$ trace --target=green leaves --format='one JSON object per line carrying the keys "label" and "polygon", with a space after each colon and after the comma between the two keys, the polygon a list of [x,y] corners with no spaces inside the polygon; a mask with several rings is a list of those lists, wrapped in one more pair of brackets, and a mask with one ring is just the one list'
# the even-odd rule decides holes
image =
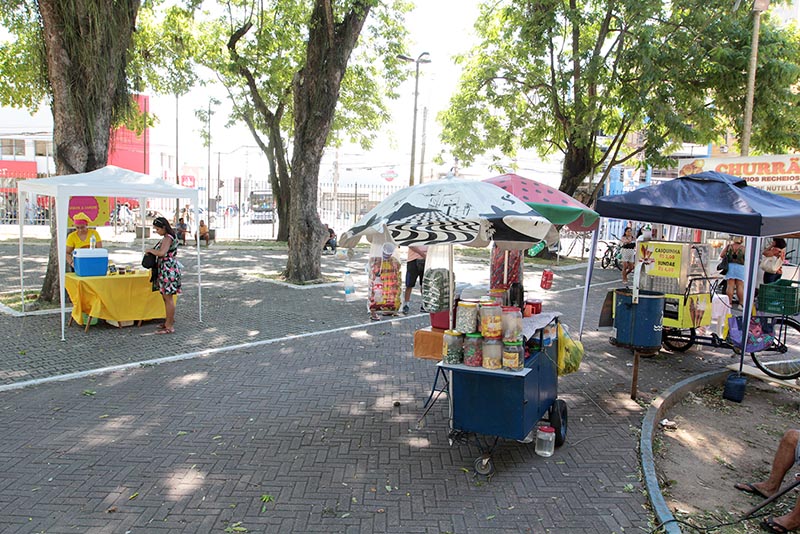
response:
{"label": "green leaves", "polygon": [[[480,153],[512,159],[520,149],[534,149],[543,157],[558,151],[565,154],[561,189],[571,195],[589,173],[621,163],[670,166],[669,153],[685,142],[705,144],[741,128],[752,17],[744,10],[730,14],[730,3],[722,0],[685,0],[669,3],[658,0],[625,0],[577,1],[573,11],[566,2],[551,0],[523,3],[506,0],[484,4],[476,30],[482,42],[463,59],[464,68],[458,91],[451,99],[450,108],[438,116],[443,128],[443,140],[453,146],[453,154],[469,164]],[[798,33],[792,29],[779,29],[766,18],[761,35],[753,142],[762,151],[778,153],[800,147],[798,94],[792,90],[800,80]]]}
{"label": "green leaves", "polygon": [[266,504],[272,502],[275,500],[273,496],[268,494],[262,494],[259,500],[263,503],[261,509],[261,513],[262,513],[266,512],[267,508]]}

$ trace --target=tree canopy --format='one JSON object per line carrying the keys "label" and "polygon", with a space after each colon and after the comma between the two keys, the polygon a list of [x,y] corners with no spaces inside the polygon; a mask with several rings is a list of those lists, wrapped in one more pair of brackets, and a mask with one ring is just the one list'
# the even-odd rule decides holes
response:
{"label": "tree canopy", "polygon": [[[573,195],[587,177],[602,172],[601,184],[611,167],[621,164],[671,166],[669,154],[683,143],[704,143],[721,140],[727,132],[741,132],[753,17],[746,8],[731,13],[731,2],[720,0],[549,0],[520,2],[503,0],[484,4],[476,30],[482,42],[459,60],[464,66],[459,88],[448,108],[439,118],[443,125],[443,141],[452,145],[455,156],[468,163],[481,154],[513,156],[521,149],[535,149],[542,157],[559,151],[564,155],[561,190]],[[798,95],[794,88],[800,78],[800,40],[794,28],[779,28],[766,16],[762,20],[752,144],[756,151],[777,152],[800,148]]]}
{"label": "tree canopy", "polygon": [[305,0],[271,0],[266,2],[239,1],[219,2],[225,9],[206,13],[199,30],[197,61],[212,71],[226,89],[235,109],[229,120],[244,122],[270,164],[266,171],[275,197],[280,224],[277,239],[287,240],[289,231],[291,137],[295,134],[295,111],[292,82],[296,74],[307,62],[307,42],[315,24],[323,23],[332,30],[341,26],[347,15],[366,6],[369,14],[343,75],[330,133],[323,141],[327,144],[337,144],[345,137],[369,149],[381,125],[388,121],[387,101],[398,97],[394,89],[406,74],[395,57],[402,52],[406,33],[401,19],[410,6],[403,0],[385,2],[325,1],[326,15],[322,21],[313,20],[315,3]]}

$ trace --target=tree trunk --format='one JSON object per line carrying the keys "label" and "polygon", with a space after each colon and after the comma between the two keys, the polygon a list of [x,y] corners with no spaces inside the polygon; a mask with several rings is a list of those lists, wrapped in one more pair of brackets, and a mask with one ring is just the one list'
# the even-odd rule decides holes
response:
{"label": "tree trunk", "polygon": [[562,169],[562,179],[560,187],[561,191],[568,195],[573,196],[581,185],[585,178],[591,174],[593,166],[590,149],[586,148],[580,148],[570,142],[564,158]]}
{"label": "tree trunk", "polygon": [[345,73],[350,55],[356,43],[370,8],[361,1],[354,2],[351,10],[340,23],[334,23],[330,0],[315,0],[314,6],[308,28],[309,32],[305,66],[294,76],[293,84],[295,132],[291,170],[291,183],[289,251],[286,272],[287,279],[294,282],[301,282],[319,279],[321,275],[320,265],[321,247],[324,230],[317,211],[317,189],[321,159],[338,100],[341,81]]}
{"label": "tree trunk", "polygon": [[[128,49],[140,0],[130,0],[111,2],[64,2],[60,0],[39,0],[38,4],[42,25],[47,75],[51,90],[54,127],[53,137],[55,152],[56,175],[64,175],[93,171],[106,165],[111,126],[115,113],[130,103],[125,76]],[[56,213],[69,207],[60,204],[52,214],[51,229],[51,243],[47,269],[39,299],[51,302],[59,297],[58,245],[56,235]]]}
{"label": "tree trunk", "polygon": [[286,155],[280,130],[280,120],[276,124],[270,133],[271,139],[270,143],[275,145],[274,153],[275,155],[275,172],[270,176],[277,212],[279,223],[276,239],[279,241],[288,241],[289,236],[291,189],[290,174]]}

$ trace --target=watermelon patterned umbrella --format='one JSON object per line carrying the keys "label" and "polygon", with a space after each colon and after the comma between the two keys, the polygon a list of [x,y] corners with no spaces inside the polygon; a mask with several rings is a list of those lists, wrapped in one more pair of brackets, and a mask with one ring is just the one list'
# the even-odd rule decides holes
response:
{"label": "watermelon patterned umbrella", "polygon": [[580,202],[555,188],[546,185],[531,179],[525,178],[515,174],[505,174],[484,180],[505,190],[522,200],[552,223],[558,225],[565,225],[571,230],[579,232],[591,231],[597,229],[599,222],[599,214]]}

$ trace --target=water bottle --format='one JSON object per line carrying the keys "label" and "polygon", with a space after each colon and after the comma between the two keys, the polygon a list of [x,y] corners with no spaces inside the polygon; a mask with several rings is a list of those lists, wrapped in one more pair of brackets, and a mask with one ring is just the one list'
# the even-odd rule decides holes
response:
{"label": "water bottle", "polygon": [[92,235],[90,239],[90,249],[95,249],[96,245],[96,239],[94,235]]}
{"label": "water bottle", "polygon": [[345,272],[343,284],[344,288],[345,296],[345,302],[351,302],[356,300],[354,282],[349,270]]}

